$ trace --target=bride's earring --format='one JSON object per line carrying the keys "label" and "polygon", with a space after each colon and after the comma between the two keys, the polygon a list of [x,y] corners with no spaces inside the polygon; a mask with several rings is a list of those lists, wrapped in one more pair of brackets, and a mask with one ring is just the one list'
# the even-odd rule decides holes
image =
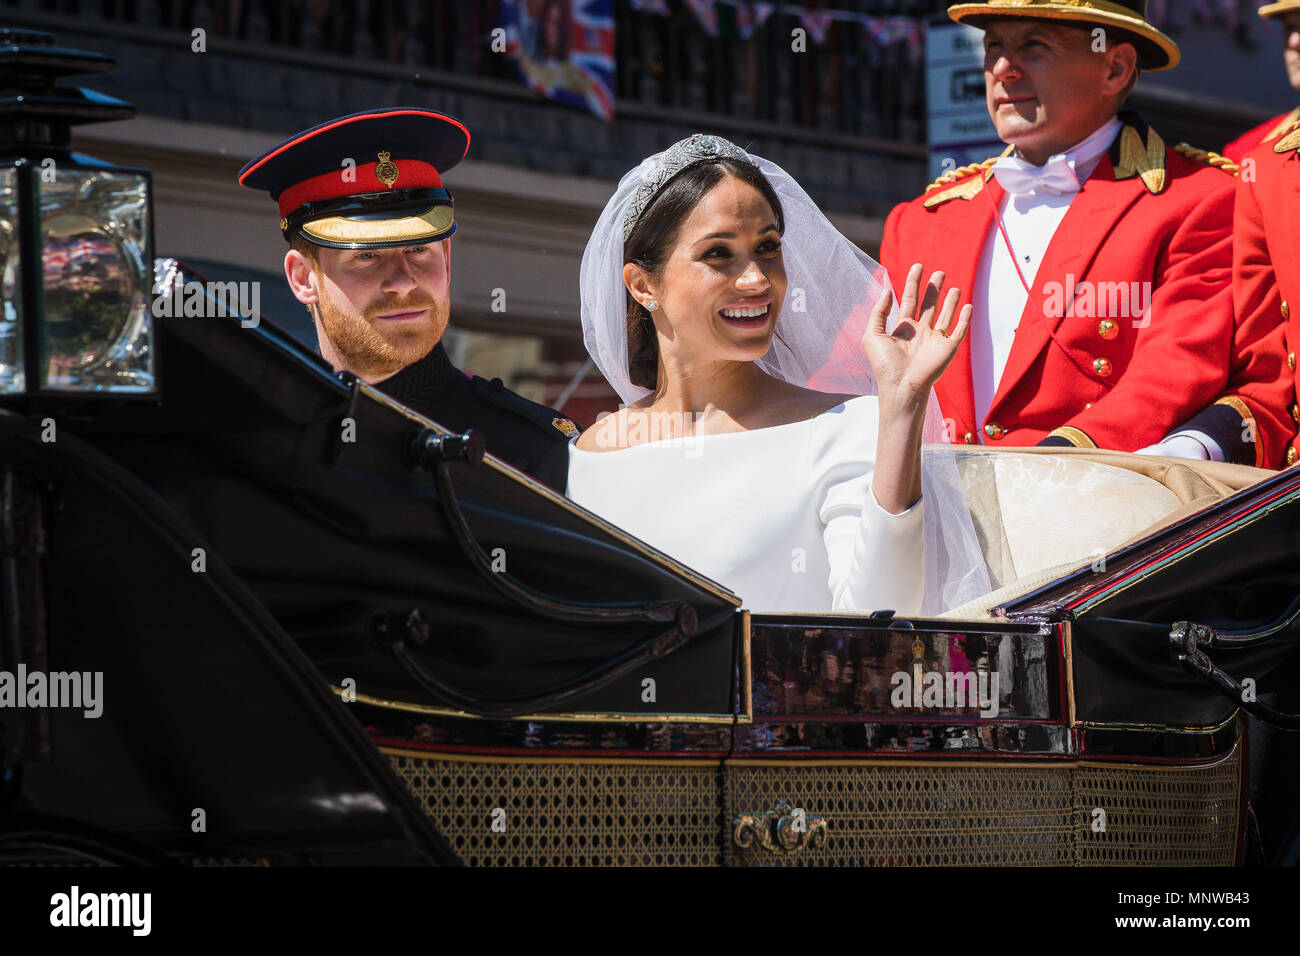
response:
{"label": "bride's earring", "polygon": [[651,299],[646,303],[646,307],[648,311],[653,312],[658,308],[658,304],[655,300]]}

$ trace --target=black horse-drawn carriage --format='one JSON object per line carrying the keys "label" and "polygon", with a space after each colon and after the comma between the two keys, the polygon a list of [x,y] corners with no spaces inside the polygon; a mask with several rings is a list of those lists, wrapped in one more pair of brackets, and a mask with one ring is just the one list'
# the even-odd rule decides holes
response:
{"label": "black horse-drawn carriage", "polygon": [[[148,174],[93,162],[68,149],[71,124],[131,115],[129,104],[54,84],[70,74],[111,69],[110,59],[52,47],[48,35],[7,32],[0,49],[0,229],[0,862],[624,864],[1210,864],[1300,862],[1300,640],[1300,474],[1073,450],[959,451],[959,463],[996,591],[937,620],[874,614],[756,614],[737,596],[582,509],[367,386],[333,373],[310,348],[249,311],[232,310],[221,286],[165,259],[152,302]],[[182,307],[167,308],[171,290],[191,290]]]}
{"label": "black horse-drawn carriage", "polygon": [[309,349],[271,325],[226,317],[158,320],[161,398],[2,412],[4,659],[34,670],[103,674],[102,715],[67,709],[2,710],[6,788],[0,849],[6,859],[221,862],[460,862],[490,864],[1218,864],[1297,861],[1297,735],[1295,678],[1300,607],[1300,469],[1278,473],[1109,453],[980,450],[961,454],[961,467],[998,591],[940,619],[903,619],[885,608],[871,614],[752,614],[737,597],[357,381],[338,378]]}

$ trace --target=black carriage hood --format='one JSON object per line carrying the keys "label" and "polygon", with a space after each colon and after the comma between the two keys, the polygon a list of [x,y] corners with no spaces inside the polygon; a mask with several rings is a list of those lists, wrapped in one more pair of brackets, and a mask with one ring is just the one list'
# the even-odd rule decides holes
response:
{"label": "black carriage hood", "polygon": [[[196,535],[194,539],[250,589],[336,687],[355,690],[359,699],[438,707],[390,650],[397,639],[420,668],[471,700],[521,698],[587,674],[653,640],[684,614],[697,627],[676,637],[676,650],[587,694],[568,695],[563,712],[732,713],[739,599],[494,459],[448,464],[447,476],[473,539],[492,560],[494,571],[547,600],[620,613],[649,603],[670,618],[618,624],[546,617],[508,597],[466,559],[441,505],[443,496],[429,472],[412,467],[411,438],[430,423],[368,386],[343,383],[316,355],[263,319],[255,328],[231,318],[162,319],[157,330],[164,398],[156,407],[127,406],[85,422],[84,435],[151,487]],[[655,693],[643,694],[646,678],[655,681]]]}

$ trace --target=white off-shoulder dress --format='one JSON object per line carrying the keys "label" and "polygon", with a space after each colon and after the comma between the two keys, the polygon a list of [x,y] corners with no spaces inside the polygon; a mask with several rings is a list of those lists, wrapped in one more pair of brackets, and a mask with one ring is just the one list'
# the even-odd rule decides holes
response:
{"label": "white off-shoulder dress", "polygon": [[925,583],[923,500],[897,516],[883,510],[871,490],[877,440],[878,406],[875,396],[862,396],[841,404],[809,420],[747,431],[658,440],[609,451],[584,451],[570,441],[567,494],[572,500],[739,595],[750,610],[770,612],[870,611],[885,608],[912,615],[920,611]]}

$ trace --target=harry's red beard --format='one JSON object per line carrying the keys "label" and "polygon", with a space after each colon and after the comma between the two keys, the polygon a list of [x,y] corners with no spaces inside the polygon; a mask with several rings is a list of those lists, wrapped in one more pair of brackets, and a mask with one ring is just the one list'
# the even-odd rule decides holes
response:
{"label": "harry's red beard", "polygon": [[[348,370],[365,380],[385,378],[424,358],[440,340],[449,318],[449,302],[445,299],[437,300],[422,292],[414,292],[408,296],[370,306],[360,315],[348,308],[341,308],[325,294],[320,297],[318,305],[322,327]],[[375,318],[381,313],[422,310],[426,310],[424,317],[391,323]]]}

